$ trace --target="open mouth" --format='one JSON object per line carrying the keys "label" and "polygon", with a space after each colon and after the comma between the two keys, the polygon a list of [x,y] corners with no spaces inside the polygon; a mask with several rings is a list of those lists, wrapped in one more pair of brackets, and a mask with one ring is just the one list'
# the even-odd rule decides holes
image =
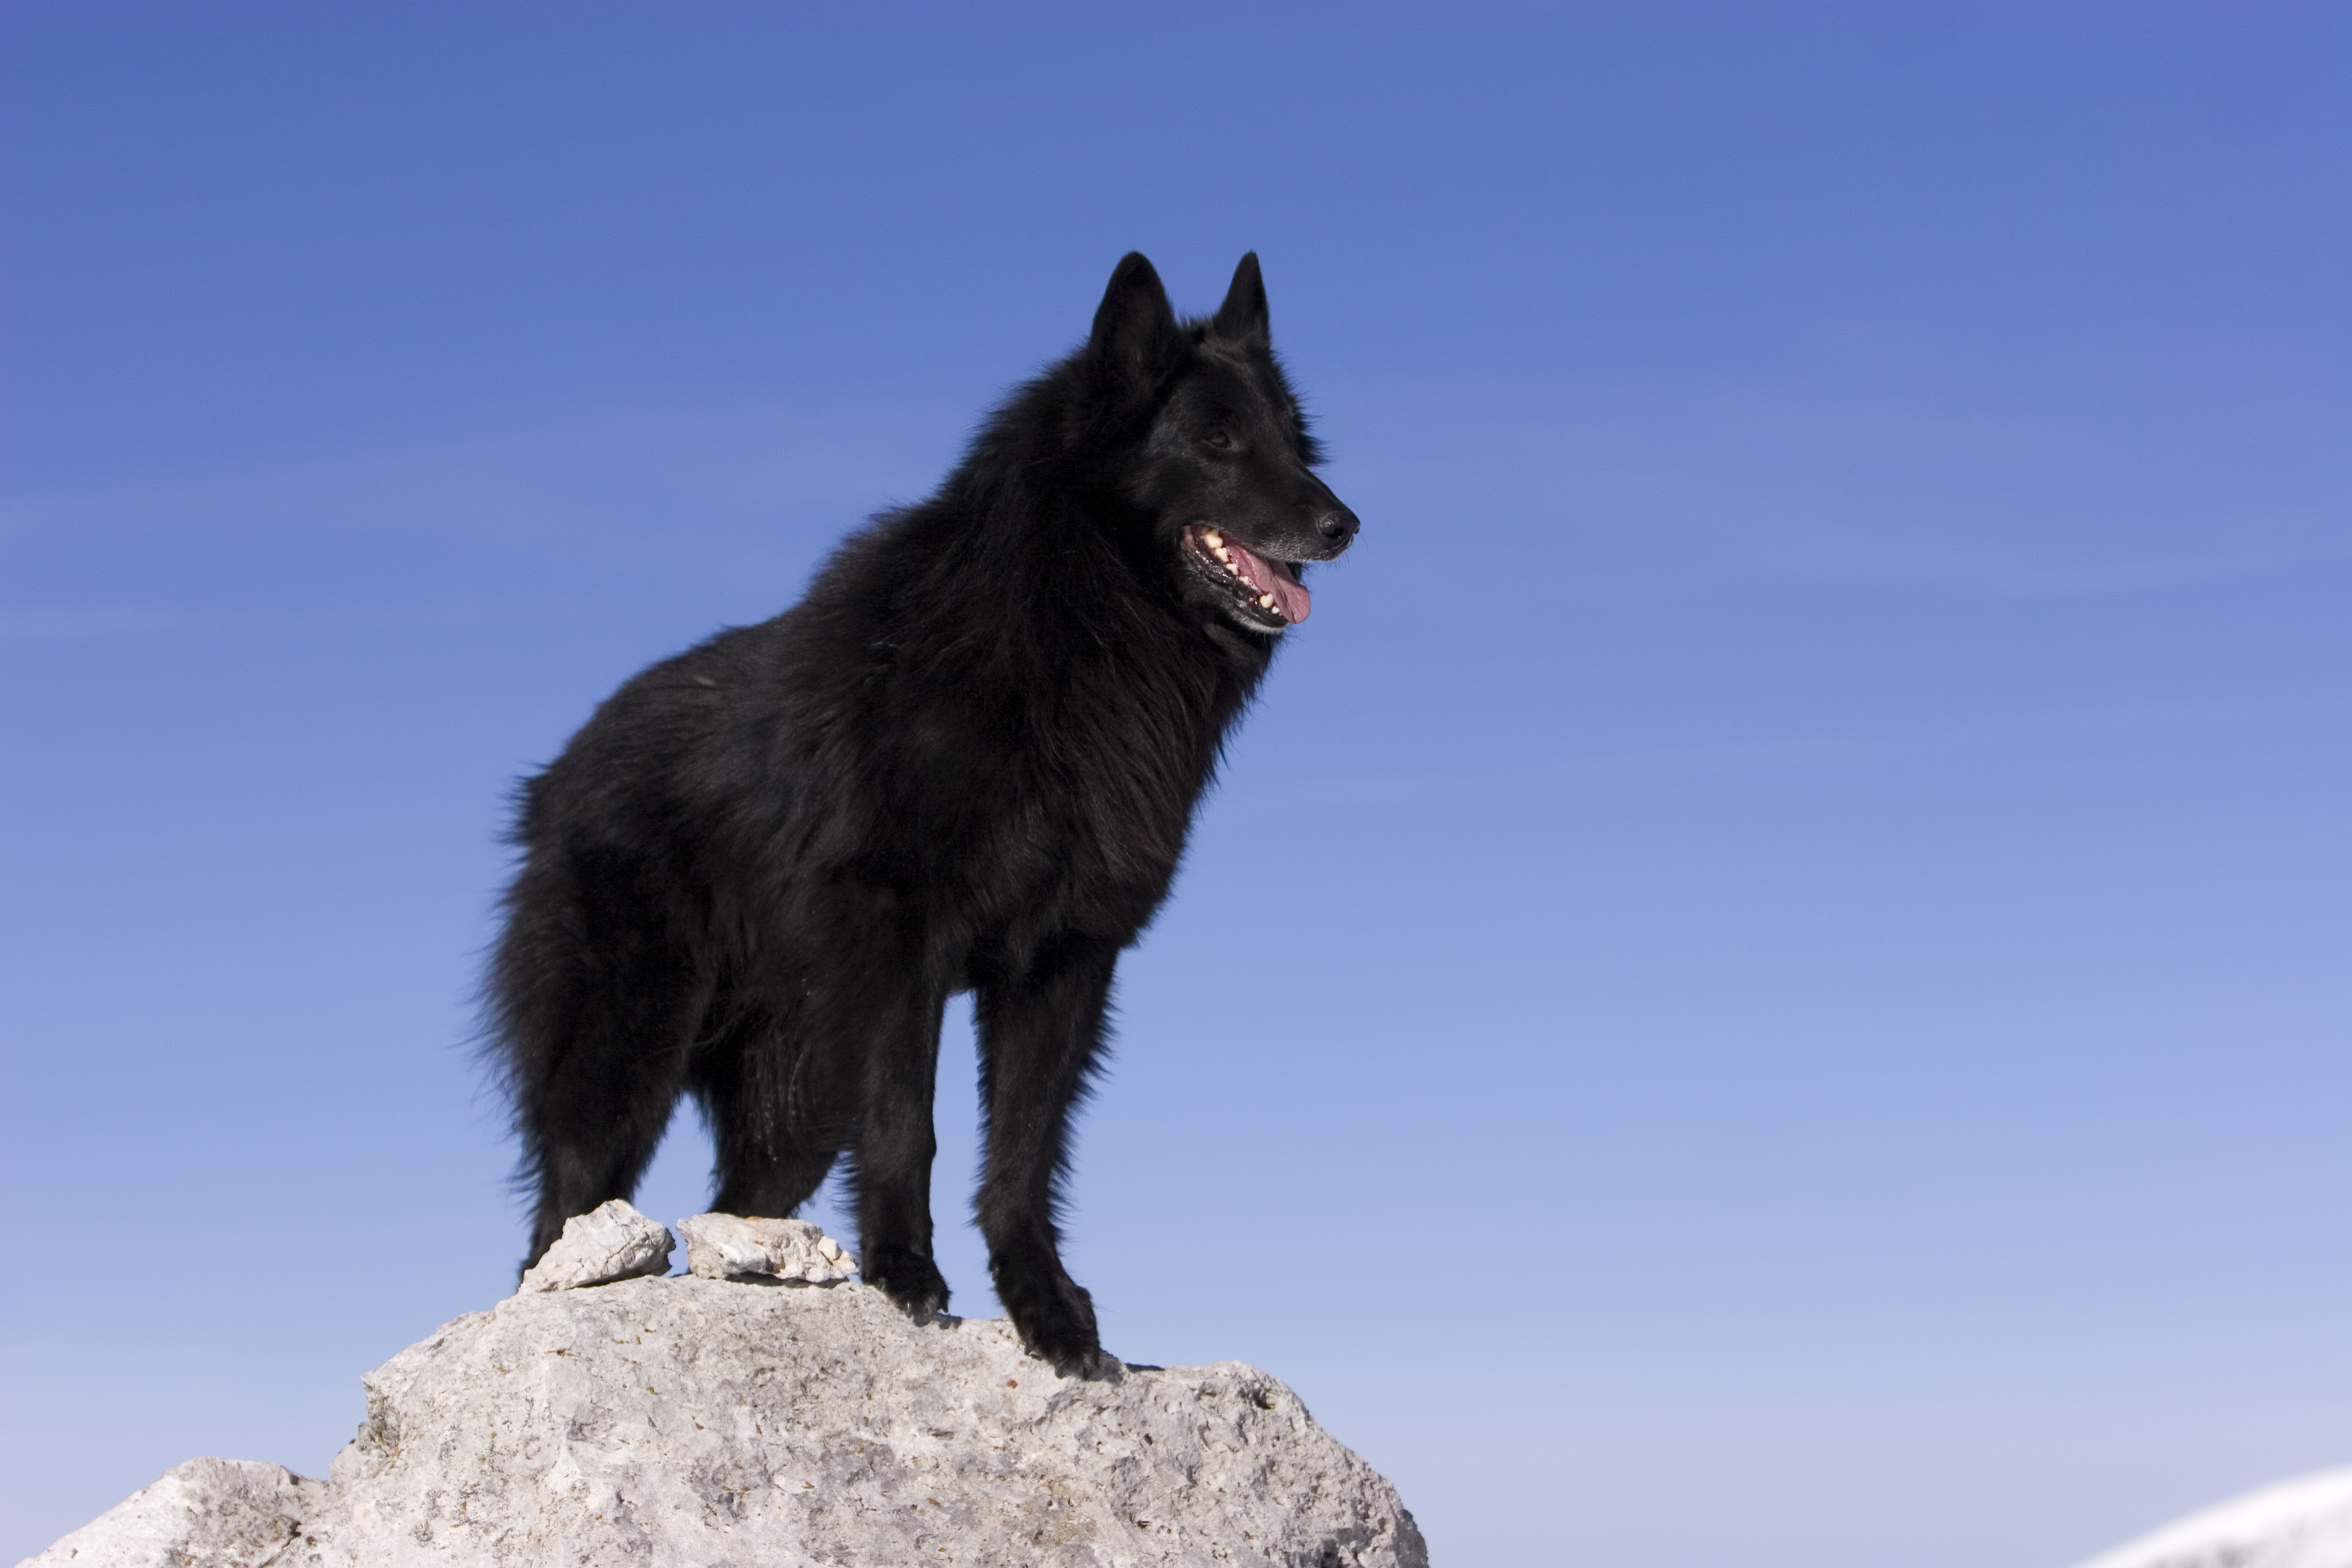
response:
{"label": "open mouth", "polygon": [[1206,579],[1231,596],[1230,610],[1250,629],[1277,632],[1309,617],[1311,604],[1309,593],[1298,581],[1292,563],[1261,556],[1215,528],[1190,526],[1183,531],[1188,554]]}

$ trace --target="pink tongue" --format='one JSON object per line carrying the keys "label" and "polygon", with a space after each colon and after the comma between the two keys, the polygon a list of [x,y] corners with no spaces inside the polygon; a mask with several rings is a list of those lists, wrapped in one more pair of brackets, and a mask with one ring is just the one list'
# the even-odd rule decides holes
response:
{"label": "pink tongue", "polygon": [[1286,620],[1295,623],[1306,621],[1311,611],[1310,593],[1292,576],[1287,565],[1263,560],[1228,537],[1223,542],[1244,577],[1262,594],[1272,593],[1276,599],[1276,607]]}

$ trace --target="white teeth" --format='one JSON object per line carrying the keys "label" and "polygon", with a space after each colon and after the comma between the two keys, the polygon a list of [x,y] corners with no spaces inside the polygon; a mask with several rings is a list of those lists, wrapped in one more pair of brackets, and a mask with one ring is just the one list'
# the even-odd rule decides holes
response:
{"label": "white teeth", "polygon": [[[1231,575],[1251,588],[1257,586],[1234,557],[1234,550],[1227,547],[1220,531],[1204,528],[1200,536],[1201,542]],[[1274,594],[1270,591],[1258,594],[1256,602],[1262,609],[1274,610],[1277,602]]]}

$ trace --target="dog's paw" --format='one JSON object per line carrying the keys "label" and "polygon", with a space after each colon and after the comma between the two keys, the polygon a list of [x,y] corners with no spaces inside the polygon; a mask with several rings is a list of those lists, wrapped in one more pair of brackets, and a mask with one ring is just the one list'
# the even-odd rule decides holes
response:
{"label": "dog's paw", "polygon": [[1036,1289],[1016,1291],[1015,1298],[1003,1303],[1029,1354],[1052,1363],[1058,1377],[1116,1381],[1124,1370],[1122,1362],[1102,1351],[1089,1293],[1057,1270],[1055,1279],[1040,1282]]}
{"label": "dog's paw", "polygon": [[950,1298],[950,1290],[932,1259],[901,1248],[872,1247],[862,1261],[861,1271],[866,1283],[883,1291],[908,1317],[919,1323],[929,1323],[946,1309]]}
{"label": "dog's paw", "polygon": [[1090,1337],[1058,1340],[1051,1335],[1022,1334],[1024,1346],[1033,1358],[1051,1363],[1057,1378],[1077,1378],[1083,1381],[1118,1382],[1125,1372],[1124,1363],[1118,1358],[1102,1350]]}

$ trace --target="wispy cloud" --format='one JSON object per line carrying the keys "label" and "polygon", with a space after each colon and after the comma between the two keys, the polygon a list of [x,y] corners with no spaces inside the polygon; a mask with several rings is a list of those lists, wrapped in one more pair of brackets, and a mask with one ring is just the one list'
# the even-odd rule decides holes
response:
{"label": "wispy cloud", "polygon": [[0,641],[47,641],[187,631],[205,628],[207,619],[185,612],[132,607],[93,607],[58,609],[0,608]]}
{"label": "wispy cloud", "polygon": [[2340,722],[2352,718],[2352,702],[2286,699],[2240,702],[2122,704],[2001,716],[1975,721],[1855,732],[1599,751],[1535,766],[1470,774],[1358,775],[1255,792],[1245,812],[1292,813],[1300,798],[1328,804],[1345,799],[1367,804],[1441,799],[1490,799],[1528,795],[1634,778],[1802,771],[1912,757],[1984,752],[2048,741],[2289,723]]}
{"label": "wispy cloud", "polygon": [[0,537],[19,540],[90,530],[292,531],[321,535],[389,530],[568,530],[620,518],[641,525],[673,525],[681,518],[823,510],[845,529],[867,512],[928,489],[939,455],[924,453],[907,419],[848,409],[732,404],[705,407],[562,408],[520,411],[501,428],[439,439],[417,439],[370,448],[306,454],[131,482],[95,482],[0,494]]}
{"label": "wispy cloud", "polygon": [[267,610],[210,610],[200,612],[161,607],[106,606],[56,608],[0,608],[0,642],[33,643],[154,636],[256,635],[275,637],[340,636],[357,630],[385,631],[479,625],[511,618],[514,606],[471,599],[437,599],[361,606],[316,604]]}
{"label": "wispy cloud", "polygon": [[2248,528],[2254,542],[2242,548],[2164,555],[2068,567],[2056,565],[2017,572],[2002,582],[2003,590],[2021,596],[2093,595],[2149,592],[2242,580],[2340,571],[2352,564],[2352,527],[2339,521],[2332,534],[2321,525],[2297,528],[2291,523]]}
{"label": "wispy cloud", "polygon": [[[1600,407],[1570,392],[1513,409],[1477,405],[1495,417],[1430,440],[1427,431],[1396,432],[1346,462],[1346,489],[1370,515],[1388,510],[1495,548],[1542,550],[1572,578],[1567,592],[1606,597],[1741,584],[1919,585],[2027,596],[2131,594],[2340,567],[2352,560],[2352,506],[2340,463],[2313,460],[2307,443],[2286,443],[2274,459],[2218,481],[2203,469],[2183,473],[2158,433],[2085,417],[1992,418],[1854,402],[1709,393],[1702,388]],[[1374,406],[1361,417],[1377,437],[1387,410]]]}

